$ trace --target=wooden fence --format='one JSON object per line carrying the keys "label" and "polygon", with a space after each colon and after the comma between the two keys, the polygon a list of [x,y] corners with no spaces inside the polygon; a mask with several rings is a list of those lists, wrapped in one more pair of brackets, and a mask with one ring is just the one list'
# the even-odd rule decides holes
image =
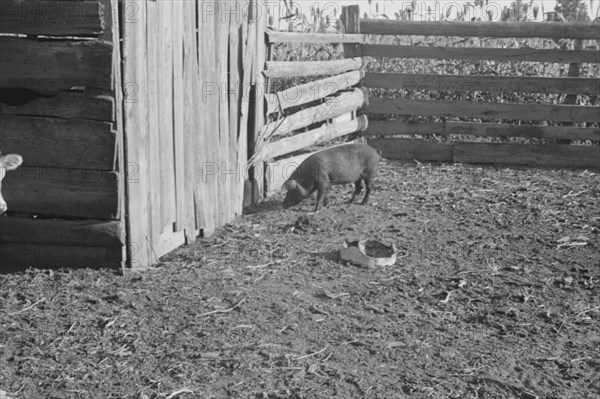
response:
{"label": "wooden fence", "polygon": [[[600,107],[596,105],[577,105],[575,99],[580,95],[599,98],[600,92],[600,78],[578,76],[580,63],[600,64],[600,53],[597,46],[593,50],[581,48],[585,40],[600,40],[600,27],[596,24],[540,23],[423,22],[376,20],[360,20],[357,5],[341,9],[345,33],[335,34],[268,31],[269,55],[273,46],[292,43],[320,45],[338,43],[343,45],[345,59],[325,61],[268,61],[264,75],[269,79],[330,75],[334,76],[266,95],[266,114],[273,118],[261,131],[254,160],[266,160],[265,193],[269,195],[280,188],[285,179],[310,152],[291,157],[287,155],[352,132],[361,132],[371,146],[383,150],[383,157],[432,161],[600,168]],[[567,77],[437,74],[408,71],[392,73],[385,71],[376,72],[365,65],[374,58],[382,65],[410,59],[451,60],[556,63],[569,63],[569,72]],[[510,48],[433,46],[422,38],[431,35],[460,38],[465,37],[575,39],[575,49],[558,48],[540,49],[528,47]],[[484,101],[455,101],[435,99],[411,98],[408,93],[416,91],[437,93],[443,90],[466,93],[529,93],[566,95],[566,103],[519,103]],[[325,93],[324,87],[346,89],[362,85],[364,103],[359,107],[360,98],[347,92],[334,108],[323,105],[298,110],[298,106],[315,100],[314,92],[318,91],[324,97],[333,93]],[[300,132],[307,125],[344,113],[352,115],[343,122],[326,123],[308,132]],[[398,37],[408,36],[424,45],[397,45],[389,36]],[[527,139],[520,143],[493,142],[516,137]],[[277,135],[285,136],[275,142],[268,142]],[[393,96],[372,94],[382,91]],[[525,143],[533,139],[536,144]],[[286,113],[293,108],[294,114]]]}
{"label": "wooden fence", "polygon": [[[357,116],[355,112],[368,106],[368,93],[359,85],[364,77],[363,59],[358,58],[318,61],[267,61],[263,74],[267,79],[309,77],[322,77],[315,80],[274,93],[267,93],[265,97],[265,115],[270,119],[259,131],[254,155],[249,162],[257,164],[264,162],[264,192],[267,196],[277,191],[300,163],[314,152],[305,152],[315,146],[347,135],[365,130],[368,124],[366,116]],[[285,35],[280,32],[268,31],[269,46],[278,43],[293,42],[295,37],[307,40],[305,36],[294,34]],[[317,40],[322,43],[337,39],[340,35],[309,35],[309,40]],[[304,153],[289,156],[298,152]]]}
{"label": "wooden fence", "polygon": [[[577,94],[598,98],[600,94],[600,81],[599,77],[579,77],[580,63],[600,64],[598,45],[600,30],[599,24],[563,23],[536,23],[426,22],[371,20],[366,19],[356,24],[346,23],[347,30],[354,34],[363,34],[363,40],[352,47],[349,56],[373,57],[391,62],[400,59],[468,60],[478,63],[486,60],[520,62],[525,61],[544,63],[569,63],[568,76],[541,77],[537,76],[458,75],[409,72],[405,73],[367,72],[362,85],[371,89],[401,90],[405,93],[417,91],[434,92],[445,90],[467,93],[537,93],[566,95],[566,103],[521,103],[511,102],[430,100],[411,98],[405,94],[401,96],[371,98],[367,111],[371,120],[366,134],[371,145],[382,150],[384,157],[419,160],[593,168],[600,168],[600,154],[598,144],[600,140],[600,107],[596,105],[576,105]],[[546,38],[551,42],[559,39],[574,39],[575,49],[556,48],[542,49],[528,47],[508,48],[431,46],[430,42],[422,45],[370,44],[374,35],[382,42],[389,34],[395,37],[409,35],[413,40],[424,42],[422,36],[517,38]],[[523,137],[546,140],[546,144],[531,144],[463,141],[466,136],[491,138]],[[392,136],[415,135],[423,138],[373,138],[373,136]],[[346,12],[355,15],[348,20],[356,22],[357,7],[349,7]],[[582,42],[591,40],[590,44],[595,49],[582,49]],[[435,135],[443,139],[438,141],[425,140]],[[574,141],[583,141],[582,145],[568,145]],[[558,144],[547,142],[557,140]]]}
{"label": "wooden fence", "polygon": [[95,0],[83,1],[28,1],[4,0],[0,8],[0,89],[0,150],[23,155],[24,164],[6,177],[2,190],[9,207],[9,215],[0,219],[0,261],[3,270],[10,266],[70,267],[74,266],[145,267],[158,262],[160,256],[201,234],[206,235],[242,213],[245,187],[251,187],[246,169],[249,133],[263,123],[256,115],[253,98],[264,62],[264,19],[252,14],[259,10],[257,0],[244,0],[219,3],[196,1]]}

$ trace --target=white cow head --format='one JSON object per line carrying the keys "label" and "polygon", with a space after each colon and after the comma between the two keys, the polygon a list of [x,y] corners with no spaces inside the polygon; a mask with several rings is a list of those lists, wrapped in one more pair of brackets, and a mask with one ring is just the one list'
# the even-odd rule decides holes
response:
{"label": "white cow head", "polygon": [[13,154],[3,155],[5,156],[0,155],[0,215],[7,211],[7,205],[2,196],[1,191],[2,185],[2,181],[5,176],[6,172],[13,170],[17,168],[21,165],[22,161],[22,157],[19,155]]}

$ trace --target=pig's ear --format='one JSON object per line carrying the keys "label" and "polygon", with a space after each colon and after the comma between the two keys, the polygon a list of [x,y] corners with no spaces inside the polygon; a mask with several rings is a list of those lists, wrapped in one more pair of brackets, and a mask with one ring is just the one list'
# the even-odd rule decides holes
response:
{"label": "pig's ear", "polygon": [[7,154],[9,155],[2,156],[0,157],[0,161],[1,163],[6,169],[8,171],[14,170],[22,164],[22,158],[20,155],[12,154]]}
{"label": "pig's ear", "polygon": [[289,180],[284,183],[284,188],[288,189],[286,190],[291,190],[296,189],[298,184],[297,183],[295,180]]}

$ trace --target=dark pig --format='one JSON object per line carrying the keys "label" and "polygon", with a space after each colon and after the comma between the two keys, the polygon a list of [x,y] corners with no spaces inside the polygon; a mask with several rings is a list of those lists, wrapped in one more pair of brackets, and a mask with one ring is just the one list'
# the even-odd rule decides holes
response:
{"label": "dark pig", "polygon": [[328,205],[327,193],[332,185],[354,183],[355,189],[349,203],[353,202],[355,198],[362,190],[362,180],[366,187],[366,194],[361,204],[368,204],[369,196],[373,189],[374,180],[377,174],[378,166],[382,153],[365,144],[346,144],[318,152],[310,156],[301,163],[284,185],[287,191],[283,204],[284,209],[296,205],[317,190],[317,200],[315,208],[315,213],[322,204]]}

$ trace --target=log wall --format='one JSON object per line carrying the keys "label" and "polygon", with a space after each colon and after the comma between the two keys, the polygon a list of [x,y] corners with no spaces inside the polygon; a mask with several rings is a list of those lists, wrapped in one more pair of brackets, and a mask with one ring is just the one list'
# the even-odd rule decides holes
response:
{"label": "log wall", "polygon": [[10,211],[0,219],[0,260],[3,270],[9,266],[72,267],[98,266],[144,268],[158,262],[161,256],[201,235],[207,236],[242,213],[244,187],[253,188],[248,182],[248,126],[254,127],[254,105],[247,92],[256,92],[257,77],[264,65],[258,66],[257,43],[265,41],[262,19],[253,14],[266,9],[262,1],[244,0],[223,2],[147,0],[22,1],[4,0],[0,9],[0,90],[0,151],[22,154],[24,162],[19,169],[8,174],[3,183],[3,193]]}
{"label": "log wall", "polygon": [[23,166],[8,174],[3,183],[3,194],[9,206],[9,216],[0,218],[0,262],[2,268],[35,266],[48,267],[121,267],[125,260],[125,241],[123,174],[118,155],[121,132],[118,127],[117,71],[114,67],[119,61],[118,36],[118,20],[113,21],[111,11],[116,2],[107,0],[74,2],[62,1],[7,1],[2,2],[0,17],[0,51],[2,58],[0,65],[0,151],[18,153],[24,158]]}

